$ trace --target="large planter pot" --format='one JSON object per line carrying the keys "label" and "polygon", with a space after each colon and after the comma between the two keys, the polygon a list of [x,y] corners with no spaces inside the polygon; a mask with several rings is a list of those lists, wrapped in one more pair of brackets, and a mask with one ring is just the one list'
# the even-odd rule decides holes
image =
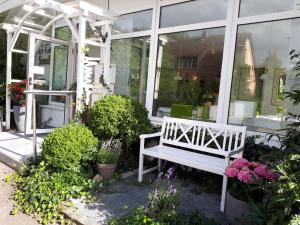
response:
{"label": "large planter pot", "polygon": [[18,131],[23,132],[24,132],[25,128],[25,110],[26,110],[24,106],[13,106],[14,116],[15,121],[17,128]]}
{"label": "large planter pot", "polygon": [[250,209],[248,203],[235,198],[228,192],[227,191],[225,210],[225,216],[230,225],[239,225],[244,224],[243,221],[245,220],[245,216],[249,213]]}
{"label": "large planter pot", "polygon": [[116,163],[114,164],[103,164],[97,163],[97,169],[98,171],[102,176],[105,180],[109,180],[109,179],[113,178],[116,168],[117,164]]}

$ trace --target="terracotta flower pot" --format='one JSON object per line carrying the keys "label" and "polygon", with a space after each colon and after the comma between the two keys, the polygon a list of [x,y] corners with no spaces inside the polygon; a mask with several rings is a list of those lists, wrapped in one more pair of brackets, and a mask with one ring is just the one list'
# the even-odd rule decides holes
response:
{"label": "terracotta flower pot", "polygon": [[109,180],[109,179],[113,178],[116,168],[117,164],[116,163],[114,164],[103,164],[97,163],[97,169],[98,171],[102,176],[105,180]]}
{"label": "terracotta flower pot", "polygon": [[17,128],[18,131],[23,132],[24,132],[25,128],[25,114],[26,108],[23,106],[13,106],[14,116],[15,121]]}
{"label": "terracotta flower pot", "polygon": [[245,219],[245,216],[249,213],[250,209],[250,208],[247,202],[242,201],[234,197],[228,192],[227,191],[225,210],[225,216],[230,225],[241,225]]}

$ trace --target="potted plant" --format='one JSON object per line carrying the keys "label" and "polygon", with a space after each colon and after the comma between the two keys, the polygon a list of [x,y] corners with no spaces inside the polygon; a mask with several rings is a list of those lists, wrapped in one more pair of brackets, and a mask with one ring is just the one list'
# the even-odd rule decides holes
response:
{"label": "potted plant", "polygon": [[119,147],[118,149],[119,144],[116,144],[120,141],[118,140],[114,141],[110,140],[110,141],[103,143],[97,155],[97,167],[98,171],[102,176],[105,180],[107,180],[111,179],[114,175],[118,160],[120,152]]}
{"label": "potted plant", "polygon": [[265,165],[261,164],[257,162],[250,162],[244,158],[240,158],[233,161],[225,170],[225,174],[229,179],[229,187],[226,199],[225,212],[225,216],[230,224],[231,225],[238,225],[243,224],[244,217],[249,214],[250,208],[248,203],[258,202],[262,202],[266,191],[265,188],[267,183],[275,182],[278,178],[277,174]]}
{"label": "potted plant", "polygon": [[26,80],[22,80],[22,81],[10,84],[9,85],[9,89],[12,102],[13,106],[14,117],[15,121],[18,131],[23,132],[24,132],[25,126],[25,96],[24,91],[26,88]]}

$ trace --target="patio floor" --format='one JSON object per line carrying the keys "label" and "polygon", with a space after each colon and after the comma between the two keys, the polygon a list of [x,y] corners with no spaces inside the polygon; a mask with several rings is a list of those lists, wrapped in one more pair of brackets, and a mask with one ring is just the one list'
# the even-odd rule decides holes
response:
{"label": "patio floor", "polygon": [[[148,193],[155,189],[155,182],[153,182],[157,175],[153,173],[143,177],[145,181],[141,184],[137,182],[137,175],[128,178],[123,180],[114,182],[101,190],[96,196],[96,201],[87,205],[76,199],[74,202],[75,207],[65,209],[66,214],[73,219],[77,220],[80,224],[87,225],[95,225],[97,224],[106,225],[110,219],[124,215],[130,212],[135,208],[141,206],[146,206],[147,198]],[[187,183],[180,179],[175,179],[173,184],[178,187],[181,193],[181,201],[179,210],[184,213],[191,213],[197,210],[204,213],[208,217],[214,218],[217,223],[221,225],[228,225],[224,217],[224,214],[219,211],[221,194],[215,193],[208,193],[203,186],[192,182],[193,181]]]}
{"label": "patio floor", "polygon": [[[2,162],[12,168],[17,169],[29,158],[33,156],[33,146],[32,137],[28,137],[23,134],[24,133],[10,132],[0,132],[0,162]],[[43,140],[42,136],[37,138],[38,145],[39,147],[40,146]],[[38,153],[39,155],[41,151],[41,150],[38,146]]]}

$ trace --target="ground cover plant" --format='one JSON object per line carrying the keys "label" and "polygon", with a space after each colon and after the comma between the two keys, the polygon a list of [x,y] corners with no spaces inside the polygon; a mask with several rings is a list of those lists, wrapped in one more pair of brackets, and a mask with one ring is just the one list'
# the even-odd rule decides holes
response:
{"label": "ground cover plant", "polygon": [[98,141],[87,128],[82,125],[76,124],[71,124],[55,130],[45,138],[42,146],[43,154],[40,162],[36,164],[27,165],[11,177],[7,177],[7,181],[12,181],[16,189],[13,197],[16,203],[12,213],[15,214],[19,211],[35,216],[41,224],[47,224],[57,222],[63,224],[67,222],[61,212],[62,210],[62,203],[73,198],[88,200],[92,198],[90,191],[94,184],[92,180],[93,174],[89,170],[89,161],[95,157],[95,151]]}

